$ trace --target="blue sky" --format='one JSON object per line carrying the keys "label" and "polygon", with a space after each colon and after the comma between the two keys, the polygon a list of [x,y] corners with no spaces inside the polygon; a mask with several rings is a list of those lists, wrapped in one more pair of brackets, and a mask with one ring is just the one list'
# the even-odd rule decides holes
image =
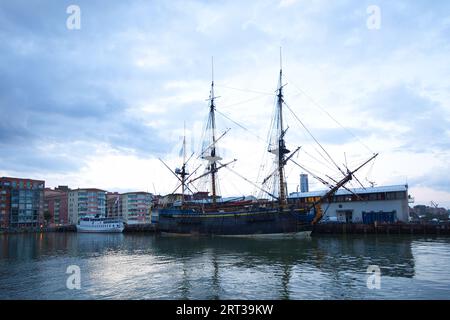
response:
{"label": "blue sky", "polygon": [[[218,110],[247,126],[252,134],[235,127],[225,118],[218,117],[219,130],[232,128],[221,146],[224,158],[239,158],[234,168],[256,182],[258,169],[266,147],[256,136],[265,137],[273,108],[273,97],[266,93],[273,93],[277,83],[279,47],[283,48],[286,101],[339,163],[343,163],[345,153],[349,164],[356,164],[374,152],[381,152],[375,164],[360,174],[360,181],[376,181],[378,185],[408,183],[417,203],[428,203],[432,200],[450,208],[450,3],[446,1],[322,1],[280,0],[244,1],[55,1],[1,1],[0,9],[0,175],[45,179],[48,186],[97,187],[112,190],[146,190],[164,193],[172,191],[176,183],[156,158],[161,157],[173,167],[179,162],[178,151],[185,121],[189,144],[198,147],[202,127],[206,117],[211,71],[211,56],[214,56],[217,103]],[[314,145],[292,118],[287,120],[290,130],[288,140],[292,149],[300,144],[307,153],[300,153],[298,161],[324,174],[333,172],[307,155],[315,152]],[[223,172],[222,194],[251,193],[253,187]],[[66,8],[73,3],[81,8],[81,30],[68,30]],[[369,29],[367,7],[377,5],[381,12],[380,29]],[[287,169],[289,191],[295,191],[300,170]],[[327,115],[332,114],[345,130]]]}

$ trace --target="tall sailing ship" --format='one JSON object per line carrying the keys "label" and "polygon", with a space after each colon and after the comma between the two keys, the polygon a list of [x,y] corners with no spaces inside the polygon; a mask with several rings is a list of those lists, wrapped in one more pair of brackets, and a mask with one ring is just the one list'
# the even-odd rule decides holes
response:
{"label": "tall sailing ship", "polygon": [[[327,184],[330,190],[310,204],[292,203],[288,201],[286,184],[285,167],[290,161],[298,165],[292,158],[299,151],[300,147],[292,152],[286,148],[285,138],[287,130],[283,121],[283,109],[285,105],[283,91],[283,71],[280,63],[280,68],[276,98],[276,110],[273,122],[273,138],[269,144],[268,151],[274,156],[275,169],[263,182],[273,179],[273,190],[269,191],[242,177],[268,196],[268,199],[239,199],[225,200],[217,194],[218,184],[217,180],[219,170],[228,166],[236,161],[236,159],[226,163],[223,162],[217,151],[218,142],[225,134],[218,136],[216,130],[216,109],[214,87],[214,75],[212,79],[209,101],[209,114],[205,131],[209,136],[199,156],[207,162],[205,172],[198,177],[192,178],[193,173],[188,173],[187,165],[192,155],[186,161],[186,142],[184,136],[183,143],[183,166],[173,171],[163,162],[168,169],[179,179],[179,184],[174,193],[181,187],[181,200],[158,206],[158,229],[164,233],[182,235],[206,235],[254,237],[258,236],[271,237],[302,237],[310,234],[315,224],[319,222],[323,215],[321,204],[332,196],[341,187],[348,189],[344,185],[353,178],[354,173],[376,157],[376,154],[352,171],[347,168],[346,172],[341,171],[345,176],[339,181],[334,181],[333,185]],[[193,196],[188,197],[186,192],[191,192],[190,184],[204,177],[210,177],[211,196],[206,199],[194,200]]]}

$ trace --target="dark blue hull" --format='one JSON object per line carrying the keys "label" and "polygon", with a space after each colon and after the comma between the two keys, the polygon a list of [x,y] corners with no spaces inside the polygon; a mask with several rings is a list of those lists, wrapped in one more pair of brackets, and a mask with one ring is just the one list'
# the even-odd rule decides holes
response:
{"label": "dark blue hull", "polygon": [[289,209],[282,210],[259,208],[251,211],[219,212],[210,212],[206,213],[193,210],[183,209],[159,209],[159,214],[158,229],[162,232],[178,234],[221,235],[237,236],[293,234],[312,230],[311,222],[314,216],[306,213],[305,211]]}

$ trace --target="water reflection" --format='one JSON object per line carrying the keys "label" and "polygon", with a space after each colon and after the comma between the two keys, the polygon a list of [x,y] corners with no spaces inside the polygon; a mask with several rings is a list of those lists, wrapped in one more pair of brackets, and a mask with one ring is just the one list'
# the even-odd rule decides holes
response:
{"label": "water reflection", "polygon": [[[402,279],[414,279],[416,274],[415,262],[419,257],[414,257],[412,248],[417,238],[405,236],[360,236],[338,237],[330,236],[300,240],[279,240],[220,238],[188,238],[166,237],[141,234],[99,234],[54,233],[44,234],[0,235],[0,298],[45,298],[68,299],[72,298],[175,299],[245,299],[249,298],[266,299],[338,298],[338,299],[387,296],[391,294],[388,290],[379,293],[369,292],[365,285],[367,266],[379,264],[383,276],[395,279],[392,287],[403,285]],[[71,264],[78,264],[83,271],[84,290],[77,292],[65,290],[65,268]],[[440,250],[449,250],[446,241]],[[420,255],[424,255],[423,250],[416,250]],[[421,248],[425,245],[420,241]]]}
{"label": "water reflection", "polygon": [[[319,269],[340,270],[338,269],[366,270],[367,266],[371,264],[380,265],[386,275],[393,276],[414,277],[414,261],[411,249],[411,237],[387,237],[381,238],[373,236],[366,237],[335,237],[313,238],[302,240],[267,240],[224,238],[163,238],[153,239],[152,245],[155,250],[159,254],[175,258],[193,257],[199,254],[210,253],[215,260],[221,257],[239,257],[235,263],[242,267],[250,267],[260,264],[289,267],[300,264],[309,264]],[[283,269],[283,273],[288,273],[290,269]]]}
{"label": "water reflection", "polygon": [[[304,270],[319,270],[327,275],[336,286],[340,286],[347,281],[346,277],[355,280],[364,275],[369,265],[379,265],[384,276],[410,278],[414,277],[414,260],[411,249],[411,241],[408,237],[388,238],[384,239],[370,236],[361,238],[341,238],[331,237],[300,240],[268,240],[217,238],[160,238],[155,240],[153,244],[154,248],[159,255],[175,258],[184,258],[183,266],[185,271],[196,267],[188,259],[201,255],[208,256],[213,266],[212,283],[212,298],[218,298],[220,290],[220,272],[234,266],[240,269],[250,269],[263,266],[268,268],[270,272],[278,277],[278,283],[279,293],[277,298],[284,299],[290,299],[290,285],[293,269],[300,266]],[[184,281],[188,282],[189,276],[185,274]],[[348,273],[357,273],[359,277],[352,275]],[[240,280],[245,281],[245,277]]]}

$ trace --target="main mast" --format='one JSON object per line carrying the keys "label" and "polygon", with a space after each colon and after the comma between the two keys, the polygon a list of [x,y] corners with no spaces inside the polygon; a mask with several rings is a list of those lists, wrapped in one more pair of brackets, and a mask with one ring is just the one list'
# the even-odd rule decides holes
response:
{"label": "main mast", "polygon": [[213,205],[216,205],[217,189],[217,182],[216,184],[217,175],[216,174],[218,170],[217,165],[217,161],[222,159],[218,155],[217,157],[216,150],[216,137],[215,110],[216,106],[215,105],[214,82],[214,78],[213,59],[212,61],[212,75],[211,88],[209,100],[210,103],[209,108],[209,114],[208,125],[211,132],[211,141],[210,154],[203,158],[209,160],[209,171],[211,175],[211,181],[212,201]]}
{"label": "main mast", "polygon": [[285,163],[285,154],[289,153],[290,151],[286,149],[284,137],[285,133],[283,122],[283,93],[282,74],[281,53],[280,49],[280,65],[279,82],[277,92],[277,127],[278,149],[276,154],[278,155],[278,164],[279,186],[279,202],[281,206],[285,205],[287,202],[286,194],[285,177],[284,167]]}
{"label": "main mast", "polygon": [[210,170],[211,174],[212,192],[212,197],[213,205],[217,204],[216,203],[216,171],[217,171],[216,167],[216,163],[215,159],[216,155],[216,150],[215,123],[215,109],[214,98],[215,100],[214,93],[214,80],[212,79],[211,87],[210,102],[210,112],[211,130],[212,138],[211,159]]}

